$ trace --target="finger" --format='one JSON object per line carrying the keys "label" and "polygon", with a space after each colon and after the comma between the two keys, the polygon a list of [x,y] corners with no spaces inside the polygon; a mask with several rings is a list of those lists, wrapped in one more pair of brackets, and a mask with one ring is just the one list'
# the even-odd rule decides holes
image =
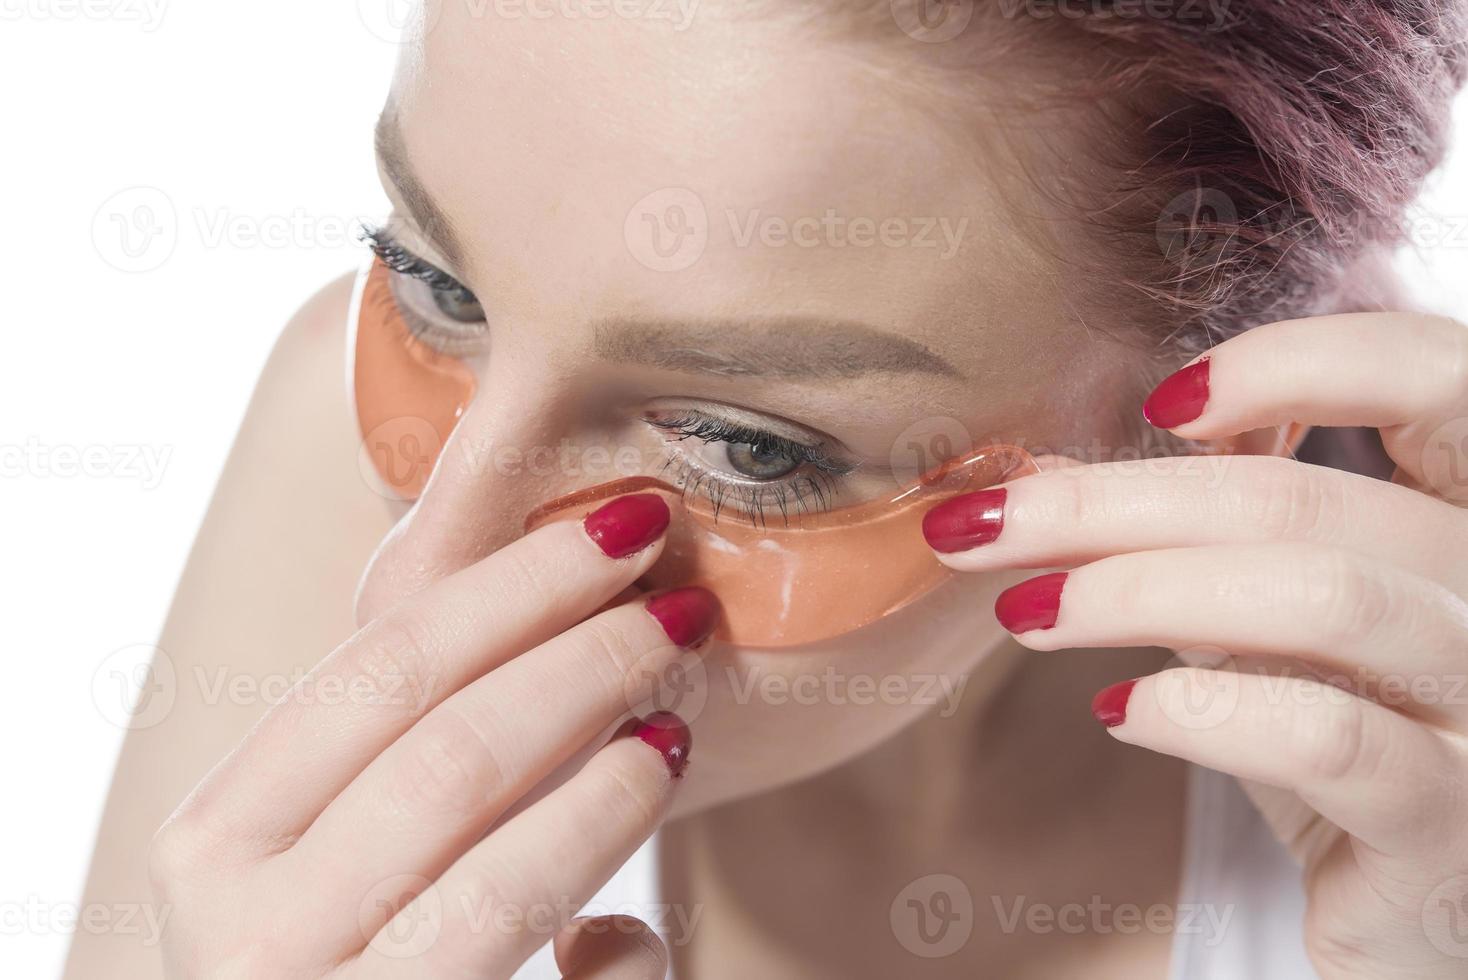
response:
{"label": "finger", "polygon": [[653,692],[664,672],[712,634],[720,617],[717,599],[705,589],[690,586],[603,613],[517,658],[454,694],[378,757],[317,819],[297,845],[277,861],[271,872],[296,885],[297,901],[310,910],[322,941],[360,942],[360,917],[341,915],[341,895],[365,895],[381,880],[408,873],[432,881],[466,851],[514,803]]}
{"label": "finger", "polygon": [[1117,739],[1240,777],[1296,792],[1323,816],[1372,847],[1389,854],[1435,854],[1442,859],[1444,846],[1460,840],[1464,765],[1461,750],[1431,730],[1399,714],[1314,679],[1194,668],[1177,668],[1108,688],[1097,695],[1092,710]]}
{"label": "finger", "polygon": [[670,514],[665,500],[655,494],[639,494],[611,501],[579,523],[550,524],[427,588],[358,632],[330,655],[269,712],[246,741],[211,774],[175,818],[190,833],[221,847],[233,840],[273,851],[289,845],[366,765],[428,711],[466,683],[575,624],[635,580],[658,559]]}
{"label": "finger", "polygon": [[1215,544],[1288,541],[1347,548],[1468,591],[1468,568],[1460,558],[1468,546],[1468,522],[1449,506],[1406,488],[1355,474],[1267,456],[1186,456],[1097,464],[1032,475],[1006,485],[952,498],[925,514],[924,535],[945,565],[962,571],[1070,566],[1126,552]]}
{"label": "finger", "polygon": [[358,959],[350,976],[406,978],[472,978],[507,975],[565,926],[579,909],[653,832],[664,817],[692,747],[689,731],[674,715],[662,714],[629,724],[567,782],[484,838],[426,891],[414,898],[375,936]]}
{"label": "finger", "polygon": [[1031,579],[1004,591],[996,601],[996,616],[1025,646],[1042,650],[1090,647],[1164,646],[1175,650],[1214,649],[1238,656],[1298,658],[1332,681],[1438,723],[1468,729],[1468,603],[1429,580],[1340,549],[1275,544],[1174,549],[1113,556],[1072,570]]}
{"label": "finger", "polygon": [[1400,468],[1421,483],[1428,477],[1421,455],[1426,437],[1450,421],[1468,416],[1468,327],[1443,317],[1402,313],[1362,313],[1309,318],[1266,324],[1227,340],[1163,381],[1146,400],[1143,413],[1151,423],[1189,439],[1221,438],[1260,428],[1297,422],[1328,426],[1369,426],[1383,429],[1384,444]]}
{"label": "finger", "polygon": [[631,916],[617,915],[592,918],[579,918],[559,933],[554,942],[555,958],[565,980],[663,980],[668,970],[668,952],[664,943],[648,925]]}

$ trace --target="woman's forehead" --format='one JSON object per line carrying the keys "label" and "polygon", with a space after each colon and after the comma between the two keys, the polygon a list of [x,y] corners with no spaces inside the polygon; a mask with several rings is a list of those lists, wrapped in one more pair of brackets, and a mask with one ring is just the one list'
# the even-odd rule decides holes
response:
{"label": "woman's forehead", "polygon": [[1013,333],[1020,323],[1037,370],[1036,339],[1066,337],[1077,298],[1066,295],[1053,253],[1035,249],[1016,226],[1042,209],[1003,135],[982,132],[994,118],[978,110],[958,117],[839,40],[792,33],[785,22],[755,20],[696,22],[686,30],[631,19],[577,20],[475,15],[473,4],[451,3],[403,60],[392,98],[402,151],[421,185],[463,239],[464,267],[456,270],[530,320],[568,322],[584,314],[733,321],[742,316],[860,319],[915,337],[931,348],[972,363],[977,348],[991,367],[1015,344],[975,340],[982,335]]}

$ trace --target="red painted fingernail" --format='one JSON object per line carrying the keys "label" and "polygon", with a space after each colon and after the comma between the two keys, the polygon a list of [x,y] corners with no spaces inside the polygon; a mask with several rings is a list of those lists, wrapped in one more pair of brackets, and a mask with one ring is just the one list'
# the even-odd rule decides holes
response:
{"label": "red painted fingernail", "polygon": [[1114,728],[1124,723],[1129,699],[1138,679],[1131,679],[1105,688],[1094,696],[1091,708],[1094,718],[1108,728]]}
{"label": "red painted fingernail", "polygon": [[659,751],[674,778],[679,777],[686,766],[691,748],[691,733],[687,725],[674,712],[660,711],[648,715],[645,719],[631,718],[617,731],[617,737],[628,735],[636,737]]}
{"label": "red painted fingernail", "polygon": [[719,622],[720,604],[715,595],[707,589],[696,587],[684,587],[655,596],[646,602],[645,608],[659,623],[670,640],[679,646],[687,648],[695,647],[712,634]]}
{"label": "red painted fingernail", "polygon": [[1021,633],[1032,630],[1052,628],[1056,624],[1062,591],[1068,573],[1060,572],[1040,576],[1020,583],[1002,592],[995,602],[995,613],[1002,626],[1011,633]]}
{"label": "red painted fingernail", "polygon": [[1178,371],[1162,381],[1147,398],[1143,407],[1143,415],[1150,424],[1159,428],[1170,429],[1194,420],[1202,414],[1209,397],[1210,359],[1206,358]]}
{"label": "red painted fingernail", "polygon": [[1004,509],[1007,493],[1006,488],[998,487],[957,496],[933,508],[924,515],[922,526],[923,534],[930,547],[942,553],[959,552],[994,542],[1003,530]]}
{"label": "red painted fingernail", "polygon": [[615,499],[589,514],[583,521],[586,532],[604,553],[611,558],[623,558],[642,550],[658,539],[669,526],[670,512],[666,501],[657,494],[635,494]]}

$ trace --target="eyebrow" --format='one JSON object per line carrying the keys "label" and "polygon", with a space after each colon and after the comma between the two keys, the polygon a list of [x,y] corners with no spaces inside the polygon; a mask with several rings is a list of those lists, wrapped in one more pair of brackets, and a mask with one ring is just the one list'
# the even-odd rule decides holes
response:
{"label": "eyebrow", "polygon": [[408,158],[394,104],[389,102],[380,115],[374,132],[374,147],[384,173],[397,191],[414,223],[431,244],[456,268],[463,268],[464,251],[450,220],[419,181]]}
{"label": "eyebrow", "polygon": [[783,379],[849,379],[878,374],[925,374],[953,378],[962,376],[950,362],[916,341],[857,322],[798,317],[785,317],[755,321],[651,322],[643,320],[617,320],[598,323],[593,332],[593,351],[612,363],[638,363],[662,369],[735,378],[764,377]]}
{"label": "eyebrow", "polygon": [[[917,342],[859,322],[805,317],[782,317],[755,321],[666,322],[635,319],[605,320],[593,329],[593,352],[612,363],[639,363],[667,370],[734,378],[759,377],[786,379],[848,379],[881,374],[922,374],[951,378],[963,377],[949,361]],[[451,222],[417,178],[408,159],[394,104],[389,103],[380,115],[373,140],[378,159],[417,227],[454,267],[463,268],[465,252]]]}

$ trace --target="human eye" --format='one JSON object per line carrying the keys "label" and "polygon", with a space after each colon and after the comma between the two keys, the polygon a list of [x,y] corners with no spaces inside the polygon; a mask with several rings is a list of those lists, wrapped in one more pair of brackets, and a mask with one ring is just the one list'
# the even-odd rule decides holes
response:
{"label": "human eye", "polygon": [[680,408],[646,414],[645,420],[665,435],[670,450],[665,470],[687,498],[702,498],[717,516],[729,508],[758,526],[774,521],[788,523],[798,515],[828,511],[843,490],[845,480],[857,466],[827,439],[811,433],[809,439],[771,430],[749,417],[732,418],[712,409]]}
{"label": "human eye", "polygon": [[452,275],[413,252],[385,227],[371,226],[364,228],[362,237],[377,258],[392,274],[390,281],[393,298],[408,328],[416,337],[435,349],[447,354],[465,355],[482,343],[488,331],[487,319],[483,306],[473,292]]}

